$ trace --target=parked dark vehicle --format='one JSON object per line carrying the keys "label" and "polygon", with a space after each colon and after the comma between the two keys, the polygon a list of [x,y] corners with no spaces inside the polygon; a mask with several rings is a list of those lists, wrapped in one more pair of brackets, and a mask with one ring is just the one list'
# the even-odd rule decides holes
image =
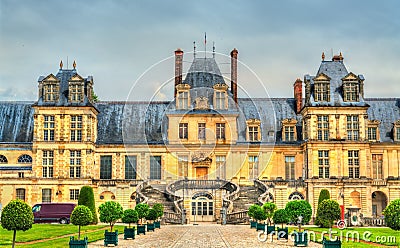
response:
{"label": "parked dark vehicle", "polygon": [[40,204],[35,204],[32,209],[34,216],[34,223],[41,223],[58,222],[61,224],[68,224],[70,221],[70,216],[72,212],[76,205],[77,204],[71,203],[38,203]]}

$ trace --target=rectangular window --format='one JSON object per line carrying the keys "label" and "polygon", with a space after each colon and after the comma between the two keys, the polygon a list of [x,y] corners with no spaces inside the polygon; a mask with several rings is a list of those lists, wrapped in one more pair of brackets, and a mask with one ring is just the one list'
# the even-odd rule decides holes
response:
{"label": "rectangular window", "polygon": [[44,87],[44,101],[57,101],[58,99],[58,94],[56,84],[45,84]]}
{"label": "rectangular window", "polygon": [[188,109],[189,105],[188,107],[189,97],[189,92],[187,91],[182,91],[178,93],[178,108],[181,109]]}
{"label": "rectangular window", "polygon": [[150,159],[150,179],[154,179],[159,180],[161,179],[161,156],[151,156]]}
{"label": "rectangular window", "polygon": [[108,156],[100,156],[100,179],[112,179],[112,156],[110,155],[106,155]]}
{"label": "rectangular window", "polygon": [[308,130],[307,121],[305,120],[303,120],[303,139],[308,139]]}
{"label": "rectangular window", "polygon": [[327,115],[321,115],[317,116],[317,139],[323,141],[325,141],[329,140],[329,116]]}
{"label": "rectangular window", "polygon": [[348,162],[349,174],[349,178],[360,178],[360,174],[359,155],[359,151],[355,150],[356,151],[348,151]]}
{"label": "rectangular window", "polygon": [[221,91],[216,91],[215,94],[216,94],[216,98],[215,109],[226,109],[225,102],[225,97],[226,93]]}
{"label": "rectangular window", "polygon": [[69,89],[70,97],[70,101],[73,102],[80,102],[84,99],[81,98],[83,97],[82,90],[83,87],[80,85],[70,85]]}
{"label": "rectangular window", "polygon": [[295,134],[294,129],[295,131],[295,126],[285,126],[284,129],[285,141],[295,141]]}
{"label": "rectangular window", "polygon": [[43,177],[50,178],[54,177],[53,176],[53,171],[54,155],[54,151],[46,150],[43,151],[42,166],[42,173]]}
{"label": "rectangular window", "polygon": [[254,179],[258,178],[258,156],[250,156],[248,157],[249,173],[249,178]]}
{"label": "rectangular window", "polygon": [[179,126],[179,138],[182,139],[188,139],[188,123],[180,123]]}
{"label": "rectangular window", "polygon": [[359,119],[357,115],[348,115],[347,118],[347,139],[350,140],[358,140],[359,138]]}
{"label": "rectangular window", "polygon": [[179,156],[178,159],[178,176],[181,177],[187,177],[188,175],[188,156]]}
{"label": "rectangular window", "polygon": [[45,203],[50,203],[52,199],[52,189],[42,189],[42,202]]}
{"label": "rectangular window", "polygon": [[125,179],[137,179],[137,156],[125,156]]}
{"label": "rectangular window", "polygon": [[248,127],[249,137],[249,141],[259,141],[259,127],[257,126],[250,126]]}
{"label": "rectangular window", "polygon": [[224,141],[225,137],[225,123],[217,123],[216,126],[216,139],[223,139]]}
{"label": "rectangular window", "polygon": [[381,154],[372,154],[372,160],[373,174],[373,178],[376,179],[383,179],[383,155]]}
{"label": "rectangular window", "polygon": [[368,127],[367,133],[368,137],[368,140],[371,141],[376,141],[377,139],[377,127]]}
{"label": "rectangular window", "polygon": [[226,157],[222,155],[217,155],[216,158],[216,169],[217,171],[216,176],[220,178],[221,179],[225,179],[226,177]]}
{"label": "rectangular window", "polygon": [[347,82],[343,84],[345,99],[345,101],[354,102],[355,102],[359,101],[358,84],[357,82]]}
{"label": "rectangular window", "polygon": [[206,123],[198,123],[198,139],[201,140],[205,140],[206,138]]}
{"label": "rectangular window", "polygon": [[70,189],[70,200],[78,200],[79,198],[79,189]]}
{"label": "rectangular window", "polygon": [[54,141],[54,137],[55,123],[55,117],[52,115],[48,115],[44,116],[44,141]]}
{"label": "rectangular window", "polygon": [[396,127],[396,140],[399,141],[400,141],[400,127]]}
{"label": "rectangular window", "polygon": [[324,101],[325,102],[330,101],[330,83],[328,82],[316,82],[314,85],[314,90],[315,100],[318,102]]}
{"label": "rectangular window", "polygon": [[82,116],[80,115],[74,116],[76,115],[72,116],[71,117],[71,123],[70,127],[71,141],[82,141]]}
{"label": "rectangular window", "polygon": [[73,178],[80,178],[81,176],[81,151],[79,150],[71,150],[70,153],[70,177]]}
{"label": "rectangular window", "polygon": [[294,180],[295,178],[295,157],[293,156],[285,156],[285,176],[286,180]]}
{"label": "rectangular window", "polygon": [[16,189],[16,199],[21,199],[19,200],[25,201],[25,189],[21,188],[17,188],[19,189]]}
{"label": "rectangular window", "polygon": [[330,173],[329,172],[329,151],[327,150],[319,150],[318,153],[318,161],[319,169],[318,174],[319,178],[329,178]]}

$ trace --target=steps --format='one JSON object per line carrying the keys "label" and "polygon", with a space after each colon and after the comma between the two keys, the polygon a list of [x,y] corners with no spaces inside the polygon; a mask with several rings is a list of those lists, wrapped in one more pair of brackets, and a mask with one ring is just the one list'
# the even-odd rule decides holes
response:
{"label": "steps", "polygon": [[263,193],[256,188],[252,186],[242,186],[241,185],[240,190],[239,198],[237,199],[233,202],[233,208],[234,206],[233,212],[236,212],[246,210],[252,205],[258,203],[257,200],[259,196]]}
{"label": "steps", "polygon": [[164,205],[164,211],[171,212],[175,212],[174,205],[174,203],[168,199],[165,195],[166,184],[153,184],[155,185],[150,185],[143,189],[142,192],[147,198],[148,196],[148,203],[150,207],[152,206],[156,203],[160,203]]}

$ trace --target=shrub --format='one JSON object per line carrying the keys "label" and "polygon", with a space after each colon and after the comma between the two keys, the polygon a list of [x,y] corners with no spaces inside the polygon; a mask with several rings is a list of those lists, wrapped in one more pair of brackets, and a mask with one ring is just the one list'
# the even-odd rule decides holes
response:
{"label": "shrub", "polygon": [[262,221],[267,219],[267,217],[266,212],[260,207],[262,206],[256,205],[257,206],[254,211],[253,216],[254,214],[254,219],[256,219],[258,221]]}
{"label": "shrub", "polygon": [[142,224],[143,223],[143,219],[146,218],[147,215],[149,210],[149,206],[147,204],[143,203],[140,203],[136,205],[135,210],[137,211],[139,220],[140,220]]}
{"label": "shrub", "polygon": [[138,220],[138,214],[136,210],[132,209],[126,209],[123,213],[122,221],[123,223],[127,223],[129,225],[129,229],[131,227],[131,223],[136,223]]}
{"label": "shrub", "polygon": [[320,219],[321,215],[319,212],[319,206],[323,200],[330,199],[330,194],[328,190],[326,189],[322,189],[320,192],[318,200],[317,212],[315,222],[316,225],[320,225],[321,226],[322,224]]}
{"label": "shrub", "polygon": [[160,203],[156,203],[156,205],[155,203],[153,207],[157,212],[157,218],[161,218],[164,214],[164,206]]}
{"label": "shrub", "polygon": [[273,217],[274,213],[277,209],[277,207],[275,203],[269,202],[267,202],[263,204],[262,208],[266,214],[266,218],[268,219],[268,223],[270,226],[271,222],[271,218]]}
{"label": "shrub", "polygon": [[96,224],[98,223],[98,219],[95,205],[95,201],[94,197],[93,188],[89,186],[83,186],[79,192],[78,205],[82,205],[86,206],[91,210],[92,214],[92,218],[91,224]]}
{"label": "shrub", "polygon": [[285,211],[287,212],[290,222],[299,224],[299,231],[301,231],[301,226],[303,223],[303,225],[309,222],[311,218],[312,213],[312,209],[310,204],[307,201],[303,200],[293,200],[295,201],[291,201],[286,204]]}
{"label": "shrub", "polygon": [[398,231],[400,230],[400,199],[398,199],[393,201],[384,209],[383,214],[385,218],[386,225],[392,229]]}
{"label": "shrub", "polygon": [[248,213],[247,213],[250,218],[254,218],[255,220],[254,215],[254,213],[257,209],[259,206],[260,205],[254,204],[250,206],[248,210]]}
{"label": "shrub", "polygon": [[338,203],[337,202],[333,200],[325,199],[319,204],[318,209],[318,214],[317,218],[319,218],[319,224],[321,227],[330,228],[333,226],[334,222],[335,221],[339,220],[341,216],[341,210]]}
{"label": "shrub", "polygon": [[3,228],[13,232],[13,236],[12,247],[16,246],[15,245],[16,235],[16,231],[22,230],[23,231],[29,230],[32,226],[34,219],[33,213],[32,212],[32,208],[22,200],[12,200],[5,206],[2,212],[1,219],[1,225]]}
{"label": "shrub", "polygon": [[156,209],[152,208],[150,208],[147,215],[146,214],[146,219],[149,220],[153,221],[157,219],[158,218],[158,214]]}
{"label": "shrub", "polygon": [[99,206],[100,220],[102,222],[111,224],[110,225],[110,231],[112,232],[113,227],[116,221],[122,218],[123,214],[123,209],[121,205],[117,202],[111,201],[107,201]]}
{"label": "shrub", "polygon": [[285,209],[279,209],[274,213],[273,218],[273,220],[275,224],[282,224],[282,228],[283,228],[283,224],[285,224],[289,222],[289,217]]}
{"label": "shrub", "polygon": [[91,210],[86,206],[82,205],[79,205],[75,207],[71,214],[70,219],[72,224],[78,226],[78,240],[80,240],[80,234],[81,226],[85,226],[90,224],[93,220],[93,218]]}

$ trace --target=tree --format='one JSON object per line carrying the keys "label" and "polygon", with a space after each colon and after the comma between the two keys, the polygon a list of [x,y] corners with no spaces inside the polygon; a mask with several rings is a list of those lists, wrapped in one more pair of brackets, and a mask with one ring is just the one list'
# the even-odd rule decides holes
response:
{"label": "tree", "polygon": [[92,91],[92,98],[94,103],[95,101],[95,103],[99,102],[99,100],[98,96],[93,92],[95,91]]}
{"label": "tree", "polygon": [[398,199],[393,201],[384,209],[383,214],[385,218],[386,225],[392,229],[398,231],[400,230],[400,199]]}
{"label": "tree", "polygon": [[274,213],[277,209],[277,207],[275,203],[269,202],[267,202],[263,204],[262,208],[266,214],[266,218],[268,219],[268,225],[272,224],[271,223],[271,218],[273,217]]}
{"label": "tree", "polygon": [[149,210],[149,206],[147,204],[143,203],[140,203],[135,206],[135,210],[137,211],[139,220],[140,220],[142,224],[143,223],[143,219],[146,218],[147,215]]}
{"label": "tree", "polygon": [[303,223],[303,225],[309,222],[311,218],[312,213],[312,209],[310,204],[306,201],[304,200],[293,200],[295,201],[291,201],[286,204],[285,210],[288,214],[290,222],[299,224],[299,231],[301,231],[301,226]]}
{"label": "tree", "polygon": [[157,219],[158,217],[158,213],[156,209],[152,208],[150,208],[146,216],[146,219],[149,220],[153,221]]}
{"label": "tree", "polygon": [[107,201],[99,206],[100,220],[102,222],[111,224],[110,225],[110,231],[112,232],[113,227],[116,221],[122,218],[123,214],[123,209],[121,205],[117,202],[111,201]]}
{"label": "tree", "polygon": [[138,214],[136,210],[132,209],[126,209],[123,213],[122,221],[123,223],[127,223],[129,226],[130,229],[131,227],[131,223],[136,223],[138,220]]}
{"label": "tree", "polygon": [[317,218],[319,218],[319,224],[321,227],[330,228],[333,226],[334,222],[335,221],[339,220],[341,217],[341,210],[338,203],[336,201],[328,199],[325,199],[319,204],[318,209],[318,214]]}
{"label": "tree", "polygon": [[86,206],[91,210],[92,214],[92,219],[91,224],[96,224],[98,223],[98,219],[95,205],[95,201],[94,197],[93,188],[89,186],[83,186],[79,192],[78,205],[82,205]]}
{"label": "tree", "polygon": [[79,205],[75,207],[71,214],[70,219],[72,224],[78,226],[78,240],[80,240],[80,236],[81,226],[85,226],[90,224],[92,222],[93,218],[91,210],[86,206],[82,205]]}
{"label": "tree", "polygon": [[282,228],[283,228],[283,224],[285,224],[289,222],[289,217],[285,209],[279,209],[274,213],[273,218],[273,222],[276,224],[282,224]]}
{"label": "tree", "polygon": [[257,205],[256,206],[253,213],[254,216],[252,217],[258,221],[262,221],[267,219],[267,217],[266,213],[262,208],[261,206]]}
{"label": "tree", "polygon": [[157,218],[161,218],[164,214],[164,206],[160,203],[156,203],[156,205],[155,203],[153,207],[157,212]]}
{"label": "tree", "polygon": [[321,215],[319,212],[319,207],[322,201],[328,199],[330,199],[330,194],[328,190],[326,189],[322,189],[320,192],[318,200],[318,204],[316,217],[315,222],[316,225],[322,225],[322,223],[320,219]]}
{"label": "tree", "polygon": [[254,213],[257,209],[259,206],[260,205],[254,204],[250,206],[248,210],[248,215],[250,218],[254,218],[255,220],[254,216]]}
{"label": "tree", "polygon": [[12,200],[5,206],[2,212],[1,219],[1,225],[3,228],[13,232],[13,236],[12,247],[14,248],[15,246],[16,235],[16,231],[22,230],[23,231],[29,230],[32,226],[34,219],[33,213],[32,212],[32,208],[22,200]]}

